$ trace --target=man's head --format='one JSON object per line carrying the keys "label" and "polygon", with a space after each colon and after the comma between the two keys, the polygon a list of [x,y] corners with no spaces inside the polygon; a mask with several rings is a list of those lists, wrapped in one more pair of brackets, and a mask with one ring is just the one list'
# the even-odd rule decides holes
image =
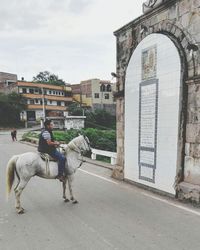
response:
{"label": "man's head", "polygon": [[53,125],[52,120],[45,120],[44,125],[45,129],[52,130],[53,129]]}

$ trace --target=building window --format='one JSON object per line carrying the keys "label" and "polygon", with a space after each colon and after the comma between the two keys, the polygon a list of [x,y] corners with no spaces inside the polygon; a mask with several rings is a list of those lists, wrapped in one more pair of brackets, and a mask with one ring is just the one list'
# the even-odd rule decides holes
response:
{"label": "building window", "polygon": [[107,92],[111,92],[111,85],[109,83],[107,86]]}
{"label": "building window", "polygon": [[57,105],[60,106],[61,106],[61,101],[57,101]]}
{"label": "building window", "polygon": [[107,94],[104,95],[105,99],[109,99],[109,94],[105,93]]}
{"label": "building window", "polygon": [[101,92],[104,92],[106,89],[104,84],[101,84],[100,89]]}
{"label": "building window", "polygon": [[39,104],[39,100],[37,99],[35,99],[35,104]]}
{"label": "building window", "polygon": [[23,88],[22,91],[23,93],[27,93],[27,92],[26,88]]}
{"label": "building window", "polygon": [[30,104],[34,104],[34,100],[31,99],[30,102]]}
{"label": "building window", "polygon": [[52,92],[50,89],[49,92],[50,96]]}
{"label": "building window", "polygon": [[52,104],[52,101],[50,99],[49,104]]}
{"label": "building window", "polygon": [[72,92],[65,92],[65,97],[71,97],[72,96]]}
{"label": "building window", "polygon": [[29,93],[34,94],[34,89],[29,89]]}
{"label": "building window", "polygon": [[99,98],[99,93],[95,93],[94,96],[95,98]]}

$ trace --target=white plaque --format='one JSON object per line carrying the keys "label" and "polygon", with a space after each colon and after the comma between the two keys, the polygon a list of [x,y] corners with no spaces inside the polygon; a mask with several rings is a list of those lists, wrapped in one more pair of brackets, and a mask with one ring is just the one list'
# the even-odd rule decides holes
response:
{"label": "white plaque", "polygon": [[[157,123],[158,101],[158,79],[151,79],[140,83],[139,114],[139,156],[140,178],[145,180],[155,182],[156,157],[156,152],[157,130]],[[151,177],[148,175],[144,175],[145,172],[152,173]],[[149,170],[145,170],[142,168],[149,168]]]}

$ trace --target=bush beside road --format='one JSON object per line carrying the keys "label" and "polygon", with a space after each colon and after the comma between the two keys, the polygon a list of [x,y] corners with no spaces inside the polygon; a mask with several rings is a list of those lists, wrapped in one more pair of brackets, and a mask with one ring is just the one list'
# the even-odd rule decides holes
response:
{"label": "bush beside road", "polygon": [[[56,140],[63,143],[69,143],[73,138],[77,137],[79,133],[85,135],[89,138],[92,149],[93,148],[107,151],[116,152],[116,134],[115,130],[102,130],[91,128],[86,128],[88,129],[76,130],[72,130],[72,129],[65,132],[66,131],[55,131],[53,132],[55,139]],[[35,131],[29,131],[22,136],[23,140],[30,140],[30,138],[34,138],[39,139],[39,133],[41,132]]]}

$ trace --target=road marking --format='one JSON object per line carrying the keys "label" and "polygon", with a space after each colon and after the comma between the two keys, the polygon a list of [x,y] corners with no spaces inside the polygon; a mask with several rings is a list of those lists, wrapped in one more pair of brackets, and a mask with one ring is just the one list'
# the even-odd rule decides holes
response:
{"label": "road marking", "polygon": [[[166,200],[167,199],[160,198],[154,195],[150,194],[149,194],[145,192],[140,191],[141,194],[147,197],[154,199],[174,207],[184,210],[184,211],[192,213],[198,216],[200,216],[200,212],[194,210],[181,205],[175,204],[174,202]],[[79,169],[79,171],[81,171],[92,176],[94,176],[101,179],[114,184],[119,185],[120,183],[121,182],[117,182],[101,176],[84,170],[83,169]],[[126,186],[125,188],[127,188]]]}
{"label": "road marking", "polygon": [[162,202],[175,207],[186,211],[194,214],[198,216],[200,216],[200,212],[198,212],[194,210],[181,205],[176,204],[173,202],[166,200],[162,198],[157,197],[153,195],[143,192],[142,193],[143,195],[151,198]]}
{"label": "road marking", "polygon": [[85,173],[96,177],[102,179],[111,183],[119,185],[119,183],[115,181],[109,179],[96,174],[86,171],[82,169],[79,169],[79,171],[81,171]]}

